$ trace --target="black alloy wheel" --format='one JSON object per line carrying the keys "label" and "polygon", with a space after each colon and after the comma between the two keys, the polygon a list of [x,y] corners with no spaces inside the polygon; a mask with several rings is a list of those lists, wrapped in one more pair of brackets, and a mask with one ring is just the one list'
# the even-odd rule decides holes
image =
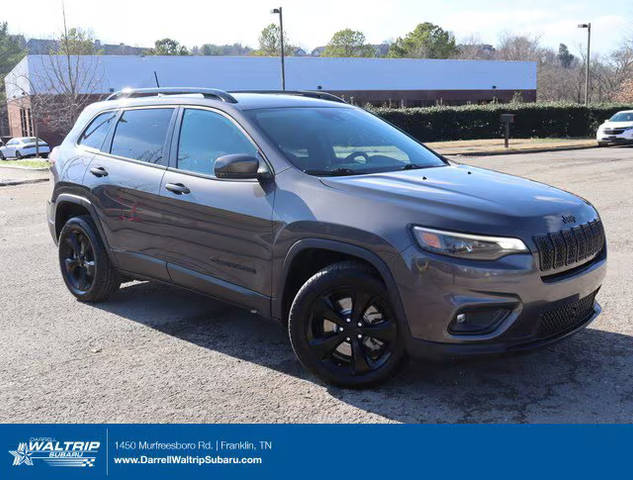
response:
{"label": "black alloy wheel", "polygon": [[347,387],[365,387],[379,383],[391,376],[401,363],[404,353],[398,330],[398,324],[387,296],[385,287],[375,274],[362,265],[354,262],[343,262],[325,268],[307,281],[295,298],[289,320],[289,329],[292,345],[302,364],[329,383]]}
{"label": "black alloy wheel", "polygon": [[347,374],[362,375],[380,368],[392,354],[391,348],[397,338],[397,328],[394,320],[385,313],[384,298],[374,297],[366,292],[343,288],[321,295],[314,304],[307,331],[309,347],[325,366],[335,372],[342,370]]}
{"label": "black alloy wheel", "polygon": [[78,299],[85,302],[96,302],[105,300],[120,287],[121,278],[117,270],[112,264],[92,218],[87,215],[70,218],[60,232],[58,243],[60,269],[65,283],[70,292]]}
{"label": "black alloy wheel", "polygon": [[89,291],[93,284],[95,279],[96,268],[95,255],[89,237],[77,226],[70,229],[64,240],[60,245],[60,258],[63,262],[63,275],[73,291],[81,295]]}

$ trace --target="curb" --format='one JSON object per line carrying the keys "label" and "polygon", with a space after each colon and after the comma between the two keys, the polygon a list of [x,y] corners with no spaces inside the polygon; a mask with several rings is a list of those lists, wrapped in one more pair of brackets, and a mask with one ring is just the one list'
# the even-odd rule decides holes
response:
{"label": "curb", "polygon": [[27,184],[31,184],[45,182],[49,181],[49,179],[47,178],[37,178],[39,179],[20,180],[16,180],[0,181],[0,187],[9,186],[13,186]]}
{"label": "curb", "polygon": [[36,171],[45,171],[49,170],[50,167],[28,167],[12,165],[4,165],[0,164],[0,168],[23,170]]}
{"label": "curb", "polygon": [[553,147],[541,147],[529,148],[518,150],[509,149],[508,151],[497,151],[499,150],[489,151],[463,152],[439,152],[443,155],[460,156],[483,156],[506,155],[512,154],[533,153],[548,152],[557,151],[576,150],[594,148],[599,148],[597,144],[593,145],[576,145]]}

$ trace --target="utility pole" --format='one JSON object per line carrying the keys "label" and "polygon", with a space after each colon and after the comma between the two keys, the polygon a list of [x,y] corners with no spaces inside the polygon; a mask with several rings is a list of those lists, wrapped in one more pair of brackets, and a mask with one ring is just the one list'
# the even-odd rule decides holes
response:
{"label": "utility pole", "polygon": [[578,28],[587,28],[587,50],[585,72],[585,105],[588,105],[589,101],[590,73],[590,52],[591,30],[591,23],[584,24],[578,24]]}
{"label": "utility pole", "polygon": [[282,7],[279,7],[272,10],[271,13],[279,15],[280,37],[280,43],[281,65],[281,76],[282,90],[285,90],[285,76],[284,53],[284,41],[283,26],[283,22]]}

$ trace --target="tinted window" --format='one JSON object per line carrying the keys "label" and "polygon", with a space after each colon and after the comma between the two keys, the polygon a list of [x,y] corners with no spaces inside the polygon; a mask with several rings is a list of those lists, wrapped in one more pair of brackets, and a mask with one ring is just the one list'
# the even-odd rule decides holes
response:
{"label": "tinted window", "polygon": [[124,111],[117,124],[112,143],[111,154],[150,163],[161,163],[163,155],[163,147],[173,109],[164,109],[141,109]]}
{"label": "tinted window", "polygon": [[116,116],[116,112],[106,112],[97,116],[84,131],[79,140],[79,144],[81,144],[91,148],[100,149],[113,121]]}
{"label": "tinted window", "polygon": [[389,124],[362,110],[347,108],[280,108],[255,110],[247,112],[261,128],[296,167],[308,173],[316,175],[345,175],[430,167],[447,165],[442,159],[413,139]]}
{"label": "tinted window", "polygon": [[181,127],[178,151],[178,168],[202,174],[213,175],[215,160],[222,155],[242,153],[253,155],[257,155],[257,148],[232,121],[221,115],[207,110],[187,109],[184,113]]}

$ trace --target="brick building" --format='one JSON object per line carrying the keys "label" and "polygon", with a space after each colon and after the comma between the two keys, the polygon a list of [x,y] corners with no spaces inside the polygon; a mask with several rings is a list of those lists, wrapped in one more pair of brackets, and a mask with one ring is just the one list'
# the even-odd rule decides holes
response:
{"label": "brick building", "polygon": [[[72,69],[88,81],[69,82],[65,77],[65,57],[55,58],[54,63],[48,55],[28,55],[6,77],[6,87],[10,134],[14,136],[31,135],[37,126],[39,136],[56,145],[66,133],[67,127],[60,127],[56,115],[63,110],[69,96],[68,84],[78,85],[72,96],[73,102],[79,104],[100,99],[111,92],[127,87],[137,88],[154,87],[157,79],[162,87],[179,86],[212,87],[228,90],[257,89],[280,89],[280,61],[275,57],[241,56],[144,56],[108,55],[71,57]],[[322,90],[336,94],[356,104],[390,105],[395,107],[446,104],[486,103],[491,101],[508,102],[519,93],[524,101],[536,101],[536,62],[369,58],[334,58],[305,56],[286,58],[286,88],[290,90]],[[43,98],[47,109],[34,108],[34,100]]]}

